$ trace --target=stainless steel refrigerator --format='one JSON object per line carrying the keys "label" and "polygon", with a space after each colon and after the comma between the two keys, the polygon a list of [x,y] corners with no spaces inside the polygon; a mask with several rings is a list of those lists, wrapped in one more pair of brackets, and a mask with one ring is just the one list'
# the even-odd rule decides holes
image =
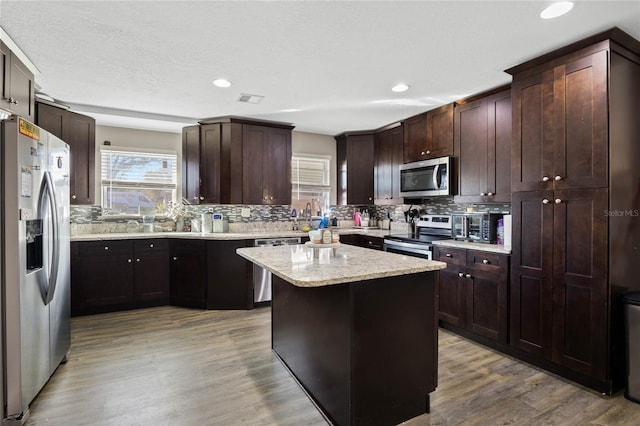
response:
{"label": "stainless steel refrigerator", "polygon": [[2,325],[2,376],[3,424],[19,424],[27,418],[29,405],[49,379],[61,362],[65,360],[70,347],[69,165],[69,148],[67,144],[26,120],[15,116],[1,122],[1,207],[0,235],[1,247],[1,310],[0,321]]}

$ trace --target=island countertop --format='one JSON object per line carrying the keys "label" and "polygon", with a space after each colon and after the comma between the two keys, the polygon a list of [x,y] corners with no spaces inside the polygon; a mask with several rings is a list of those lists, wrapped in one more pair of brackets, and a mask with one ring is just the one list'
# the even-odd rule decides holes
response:
{"label": "island countertop", "polygon": [[332,248],[318,248],[318,257],[314,257],[314,249],[303,245],[290,245],[270,247],[258,247],[240,248],[236,250],[239,255],[256,264],[270,271],[281,278],[298,287],[318,287],[351,282],[446,269],[446,263],[342,244],[335,249],[335,257]]}

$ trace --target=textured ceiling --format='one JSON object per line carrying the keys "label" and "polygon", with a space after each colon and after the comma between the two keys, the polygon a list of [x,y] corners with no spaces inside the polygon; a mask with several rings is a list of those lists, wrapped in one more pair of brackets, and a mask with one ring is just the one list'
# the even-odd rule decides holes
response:
{"label": "textured ceiling", "polygon": [[[99,124],[178,131],[189,119],[233,115],[294,123],[296,130],[333,135],[346,130],[373,129],[462,97],[510,82],[510,78],[503,70],[561,46],[615,26],[640,39],[640,1],[579,1],[568,15],[548,22],[537,17],[548,1],[405,1],[350,2],[280,1],[258,2],[234,1],[0,1],[0,25],[41,71],[35,80],[45,94],[97,118]],[[237,103],[241,92],[266,96],[260,105]],[[221,90],[210,83],[219,76],[233,81],[233,87]],[[400,81],[412,86],[406,93],[392,93],[389,88]]]}

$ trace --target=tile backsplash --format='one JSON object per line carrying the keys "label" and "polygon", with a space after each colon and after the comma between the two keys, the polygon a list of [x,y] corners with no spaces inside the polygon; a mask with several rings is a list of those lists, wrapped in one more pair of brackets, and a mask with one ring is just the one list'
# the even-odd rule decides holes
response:
{"label": "tile backsplash", "polygon": [[[221,213],[229,223],[229,231],[233,232],[290,230],[292,226],[291,211],[291,205],[225,205],[194,205],[184,206],[184,217],[199,217],[203,213]],[[457,204],[453,202],[453,197],[439,197],[431,199],[426,203],[419,205],[402,205],[386,206],[364,205],[336,205],[330,207],[330,216],[336,218],[340,226],[353,226],[353,214],[356,209],[360,210],[366,208],[375,212],[376,217],[383,218],[389,216],[392,220],[392,229],[399,229],[404,227],[405,219],[404,212],[410,208],[417,208],[421,213],[432,214],[450,214],[456,212],[463,212],[469,209],[482,212],[511,212],[511,204]],[[71,206],[71,235],[126,232],[129,221],[142,222],[140,217],[122,216],[103,216],[102,207],[95,205]],[[175,231],[175,223],[172,219],[162,216],[156,216],[154,223],[156,231]],[[249,208],[249,217],[242,217],[242,210]],[[303,218],[297,220],[302,223]]]}

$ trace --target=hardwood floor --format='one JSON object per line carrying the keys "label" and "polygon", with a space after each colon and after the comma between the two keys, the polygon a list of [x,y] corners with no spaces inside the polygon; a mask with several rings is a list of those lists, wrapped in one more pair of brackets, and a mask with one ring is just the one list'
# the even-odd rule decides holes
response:
{"label": "hardwood floor", "polygon": [[[188,425],[326,425],[324,419],[270,351],[270,308],[262,308],[251,311],[205,311],[171,307],[162,307],[118,313],[72,318],[72,345],[68,363],[61,366],[33,403],[27,425]],[[621,397],[606,398],[440,329],[439,368],[439,386],[431,396],[432,412],[408,421],[406,425],[587,425],[625,425],[640,424],[640,406]]]}

